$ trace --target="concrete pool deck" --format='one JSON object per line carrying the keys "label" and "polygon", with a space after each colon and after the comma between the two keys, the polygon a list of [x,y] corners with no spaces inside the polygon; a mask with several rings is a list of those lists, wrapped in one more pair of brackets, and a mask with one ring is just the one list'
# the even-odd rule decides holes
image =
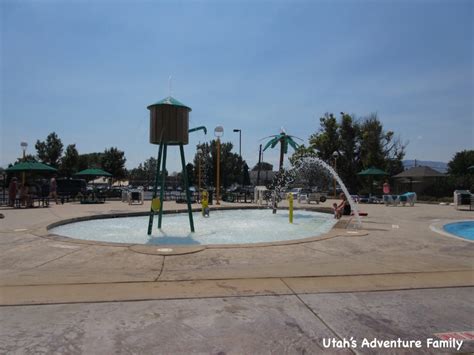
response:
{"label": "concrete pool deck", "polygon": [[[325,238],[289,244],[231,247],[206,247],[191,253],[165,254],[144,252],[141,247],[127,245],[123,246],[73,241],[62,238],[44,238],[45,226],[62,220],[90,215],[147,211],[150,204],[130,206],[114,200],[102,205],[81,205],[76,203],[31,209],[1,209],[6,218],[0,220],[0,304],[8,322],[2,322],[30,335],[43,317],[59,320],[66,312],[94,312],[106,314],[121,305],[124,317],[139,317],[131,324],[124,320],[124,331],[147,321],[134,313],[149,307],[158,307],[161,320],[167,319],[170,334],[174,331],[190,336],[189,329],[181,329],[188,319],[202,324],[201,334],[195,339],[219,334],[211,323],[216,322],[231,333],[240,329],[242,337],[252,338],[251,331],[243,330],[245,319],[255,319],[250,328],[259,324],[267,327],[265,338],[275,340],[266,346],[257,341],[239,344],[234,339],[225,343],[210,341],[210,345],[197,347],[195,352],[255,352],[260,349],[270,352],[296,352],[321,350],[323,337],[377,336],[388,339],[398,336],[426,337],[437,332],[473,330],[474,243],[436,233],[429,227],[444,222],[473,219],[473,212],[456,210],[451,206],[417,204],[413,207],[386,207],[382,205],[360,205],[360,209],[369,215],[363,219],[363,233],[349,234],[343,229],[333,232]],[[1,334],[0,349],[26,349],[19,340],[6,329]],[[192,352],[192,343],[189,339],[182,343],[169,342],[161,350],[165,353]],[[72,353],[87,351],[87,340],[67,341]],[[119,343],[113,343],[101,352],[127,353]],[[171,210],[184,209],[185,205],[166,203],[165,208]],[[70,315],[78,322],[91,326],[92,320]],[[268,326],[286,320],[270,334]],[[463,345],[462,351],[474,349],[471,341]],[[118,336],[124,333],[115,328],[108,330]],[[178,315],[166,314],[167,305]],[[333,201],[329,200],[319,206],[330,207]],[[289,348],[279,347],[285,338]],[[152,349],[155,343],[149,339],[149,347],[143,351]],[[134,344],[140,348],[134,337],[127,346]],[[225,207],[239,204],[221,203]],[[60,331],[51,325],[51,332]],[[343,349],[354,353],[358,349]],[[346,327],[349,319],[353,327]],[[269,314],[263,315],[266,306]]]}

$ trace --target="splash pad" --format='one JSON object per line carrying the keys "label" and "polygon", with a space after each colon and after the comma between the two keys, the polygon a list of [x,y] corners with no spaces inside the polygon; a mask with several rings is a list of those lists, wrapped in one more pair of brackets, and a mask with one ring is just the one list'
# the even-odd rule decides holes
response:
{"label": "splash pad", "polygon": [[187,213],[168,214],[161,229],[154,229],[152,235],[147,235],[146,216],[95,219],[61,225],[50,229],[50,233],[77,239],[107,242],[152,245],[188,245],[233,244],[266,243],[289,241],[320,236],[330,231],[337,221],[329,214],[317,212],[300,210],[294,211],[293,224],[288,223],[288,210],[280,210],[278,214],[273,214],[267,209],[240,209],[236,210],[229,210],[211,211],[209,218],[203,217],[200,212],[195,212],[194,217],[196,232],[189,232]]}

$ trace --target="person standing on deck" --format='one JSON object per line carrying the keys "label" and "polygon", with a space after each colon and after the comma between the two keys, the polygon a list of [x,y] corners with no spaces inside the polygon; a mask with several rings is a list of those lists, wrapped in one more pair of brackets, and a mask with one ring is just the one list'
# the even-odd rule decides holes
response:
{"label": "person standing on deck", "polygon": [[58,204],[57,187],[56,175],[53,175],[53,176],[50,181],[50,197],[55,199],[56,204]]}
{"label": "person standing on deck", "polygon": [[13,177],[10,182],[8,190],[9,202],[9,206],[14,208],[16,196],[18,191],[18,187],[17,178],[15,177]]}

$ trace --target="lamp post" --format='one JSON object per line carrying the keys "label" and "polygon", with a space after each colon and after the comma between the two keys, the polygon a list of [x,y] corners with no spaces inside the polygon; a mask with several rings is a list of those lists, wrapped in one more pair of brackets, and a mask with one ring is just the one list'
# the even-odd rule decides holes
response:
{"label": "lamp post", "polygon": [[[28,144],[27,142],[21,142],[20,145],[22,147],[23,153],[23,162],[25,162],[26,158],[26,151]],[[25,182],[25,173],[23,170],[22,175],[22,183],[24,186]]]}
{"label": "lamp post", "polygon": [[239,134],[239,156],[242,157],[241,152],[241,129],[233,129],[233,132],[238,132]]}
{"label": "lamp post", "polygon": [[[333,167],[335,172],[336,172],[337,165],[337,161],[338,155],[339,155],[337,151],[334,151],[332,155],[333,159],[334,159],[334,163]],[[333,177],[334,196],[334,198],[337,198],[336,187],[336,179],[337,178]]]}
{"label": "lamp post", "polygon": [[224,133],[224,130],[222,126],[217,126],[214,131],[214,134],[217,139],[217,146],[216,177],[216,205],[220,205],[219,199],[220,197],[220,137],[222,137]]}
{"label": "lamp post", "polygon": [[201,172],[201,165],[202,149],[198,148],[200,149],[197,149],[198,161],[198,200],[200,200],[201,192],[201,177],[202,179]]}
{"label": "lamp post", "polygon": [[[233,132],[237,133],[238,131],[239,135],[239,155],[242,161],[241,148],[241,129],[233,129]],[[243,166],[242,164],[241,179],[241,186],[243,186]]]}
{"label": "lamp post", "polygon": [[257,184],[255,185],[259,186],[260,182],[260,180],[261,164],[263,155],[262,148],[262,144],[260,144],[259,149],[258,169],[257,176]]}

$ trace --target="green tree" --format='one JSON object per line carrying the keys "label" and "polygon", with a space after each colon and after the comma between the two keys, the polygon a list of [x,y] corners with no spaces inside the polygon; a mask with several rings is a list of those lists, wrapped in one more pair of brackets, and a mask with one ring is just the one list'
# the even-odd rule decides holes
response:
{"label": "green tree", "polygon": [[139,163],[138,167],[132,169],[128,171],[129,183],[132,185],[143,185],[146,180],[146,174],[142,163]]}
{"label": "green tree", "polygon": [[15,163],[26,162],[36,162],[38,161],[36,157],[35,156],[30,154],[26,154],[24,159],[23,157],[17,159]]}
{"label": "green tree", "polygon": [[77,172],[78,172],[79,160],[79,154],[74,143],[66,147],[65,153],[61,160],[60,168],[59,170],[61,175],[66,176],[71,176]]}
{"label": "green tree", "polygon": [[339,126],[336,119],[333,114],[326,113],[324,117],[320,118],[320,127],[319,131],[310,136],[309,141],[310,147],[316,151],[319,158],[327,162],[330,162],[332,158],[334,152],[339,152],[340,136],[338,130]]}
{"label": "green tree", "polygon": [[357,179],[354,178],[359,171],[361,171],[360,152],[359,138],[360,136],[360,125],[355,121],[351,115],[343,113],[341,119],[338,129],[339,137],[339,148],[337,160],[337,171],[342,180],[345,182],[350,191],[355,191],[357,188]]}
{"label": "green tree", "polygon": [[[186,163],[186,171],[188,179],[188,185],[189,187],[194,186],[195,182],[195,175],[194,166],[192,163],[188,163],[187,165]],[[179,175],[181,185],[184,191],[185,185],[184,180],[182,172],[181,172],[177,175]]]}
{"label": "green tree", "polygon": [[474,150],[464,150],[460,152],[457,152],[448,164],[448,173],[451,175],[459,176],[471,174],[468,168],[474,166]]}
{"label": "green tree", "polygon": [[[193,164],[197,170],[196,175],[199,175],[199,168],[201,171],[201,188],[205,188],[214,184],[214,178],[215,180],[214,171],[214,166],[212,160],[210,149],[210,144],[206,143],[196,145],[196,153],[194,157]],[[199,186],[199,181],[197,183]]]}
{"label": "green tree", "polygon": [[146,186],[153,186],[155,182],[156,175],[157,165],[158,162],[156,158],[152,157],[148,158],[143,164],[143,175],[145,181],[144,182]]}
{"label": "green tree", "polygon": [[303,158],[310,157],[317,157],[317,153],[315,149],[311,146],[307,147],[303,144],[297,148],[291,157],[289,157],[290,163],[293,165],[299,160]]}
{"label": "green tree", "polygon": [[[306,185],[310,187],[327,187],[329,180],[327,171],[322,171],[318,164],[308,159],[304,164],[300,164],[294,177],[295,180],[289,183],[300,185]],[[317,157],[317,153],[313,147],[307,147],[304,145],[300,145],[293,155],[289,158],[292,165],[297,167],[297,163],[302,159],[307,158]]]}
{"label": "green tree", "polygon": [[264,171],[272,171],[273,169],[273,165],[267,162],[260,162],[260,163],[257,163],[252,169],[252,171],[258,171],[259,167],[259,164],[260,164],[261,169],[259,170]]}
{"label": "green tree", "polygon": [[448,164],[448,174],[451,174],[449,179],[454,190],[455,189],[465,189],[474,190],[474,170],[468,168],[474,166],[474,150],[465,150],[456,153],[452,159]]}
{"label": "green tree", "polygon": [[78,162],[78,171],[79,171],[90,168],[100,168],[102,167],[101,162],[103,157],[103,153],[95,152],[93,153],[83,154],[79,155]]}
{"label": "green tree", "polygon": [[310,136],[308,148],[304,147],[296,151],[290,160],[293,164],[300,157],[314,154],[331,165],[335,164],[333,154],[337,152],[337,172],[350,190],[355,192],[361,188],[363,184],[367,184],[367,179],[357,179],[357,173],[362,170],[373,166],[386,171],[392,176],[403,171],[402,161],[404,157],[406,145],[391,131],[385,131],[376,114],[372,114],[368,117],[356,120],[351,116],[343,113],[339,123],[334,115],[326,113],[320,120],[320,127],[318,131]]}
{"label": "green tree", "polygon": [[63,145],[60,139],[54,131],[47,136],[46,141],[37,140],[35,147],[37,151],[37,155],[40,161],[56,168],[60,167],[59,166],[60,160],[63,150]]}
{"label": "green tree", "polygon": [[114,147],[109,148],[111,149],[105,149],[102,157],[101,164],[103,169],[108,172],[112,174],[114,179],[121,180],[127,177],[127,172],[125,166],[126,159],[125,156],[125,152],[121,151]]}
{"label": "green tree", "polygon": [[[242,172],[245,161],[237,154],[232,152],[233,146],[230,142],[220,143],[220,184],[227,187],[235,183],[240,183],[242,178]],[[198,167],[200,163],[203,167],[204,176],[203,178],[205,186],[215,186],[216,172],[215,168],[217,163],[217,140],[210,141],[212,142],[197,145],[197,149],[199,149],[203,152],[199,156],[196,152],[194,159],[194,166]],[[199,158],[202,161],[199,163]]]}
{"label": "green tree", "polygon": [[251,185],[250,177],[249,172],[249,168],[247,164],[248,163],[244,163],[243,170],[243,181],[242,185],[244,186],[248,186]]}

